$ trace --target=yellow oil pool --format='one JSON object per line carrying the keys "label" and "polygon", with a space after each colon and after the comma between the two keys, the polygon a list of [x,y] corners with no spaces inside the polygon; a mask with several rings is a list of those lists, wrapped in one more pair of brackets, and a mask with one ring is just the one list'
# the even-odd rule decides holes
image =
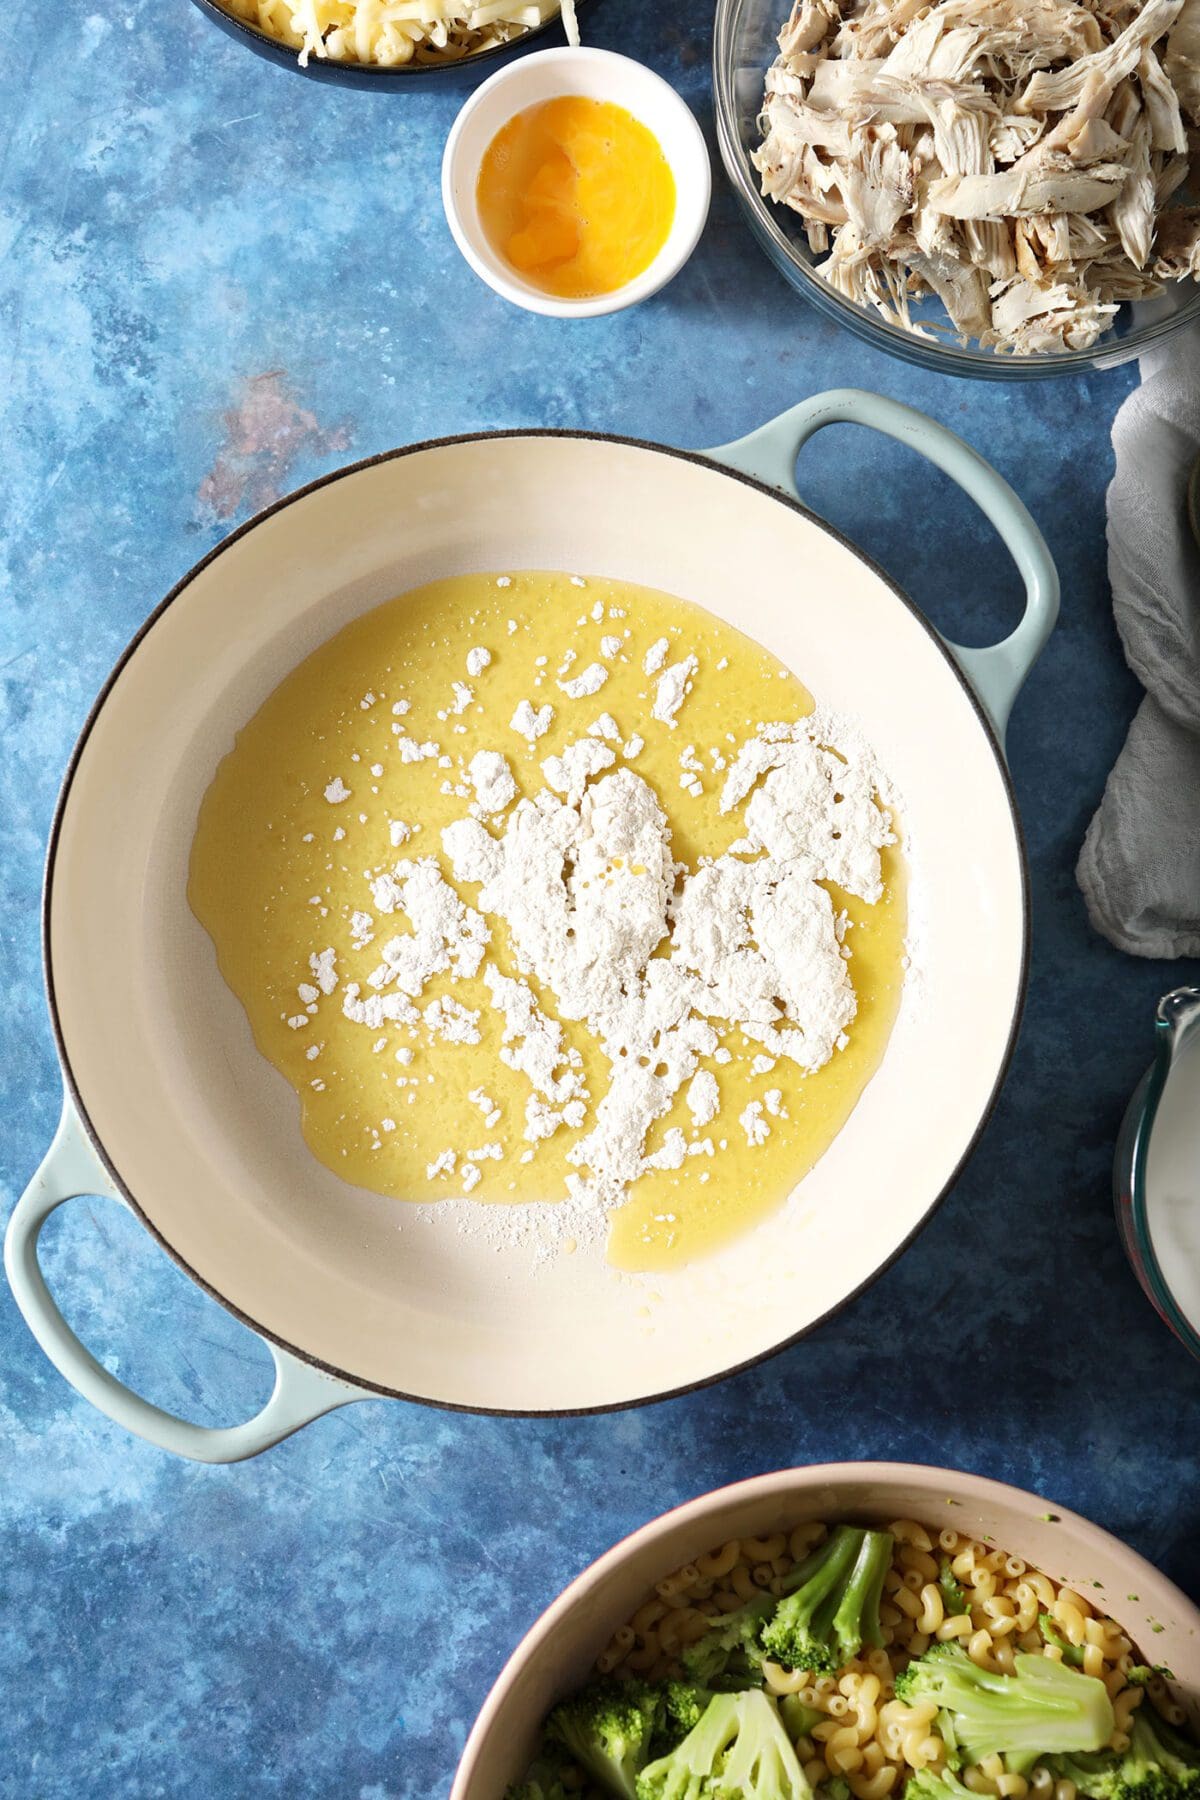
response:
{"label": "yellow oil pool", "polygon": [[500,130],[485,152],[476,187],[480,220],[491,244],[533,285],[559,298],[584,298],[616,291],[645,270],[666,241],[675,214],[675,179],[657,138],[622,106],[579,96],[564,96],[521,111]]}
{"label": "yellow oil pool", "polygon": [[[449,880],[440,829],[465,814],[461,771],[478,750],[502,750],[524,796],[543,790],[542,761],[579,739],[602,711],[644,745],[626,764],[652,785],[671,824],[675,857],[689,865],[727,850],[744,828],[740,812],[721,815],[716,777],[681,787],[681,754],[740,744],[763,721],[795,722],[813,709],[809,692],[758,645],[704,611],[665,594],[605,579],[518,572],[455,577],[400,596],[352,622],[290,674],[238,736],[203,800],[191,858],[189,902],[213,940],[223,976],[246,1010],[259,1048],[299,1094],[304,1136],[315,1157],[348,1181],[401,1200],[432,1202],[461,1191],[426,1173],[447,1146],[502,1142],[503,1157],[480,1162],[474,1202],[558,1201],[572,1170],[566,1153],[590,1129],[565,1127],[531,1148],[522,1138],[529,1081],[500,1061],[501,1025],[482,978],[433,977],[419,1004],[444,995],[481,1012],[479,1044],[453,1044],[408,1025],[370,1031],[344,1017],[338,993],[307,1007],[296,997],[315,957],[336,940],[344,976],[366,985],[379,945],[347,950],[350,917],[370,904],[366,877],[404,858],[437,855]],[[883,851],[884,895],[874,906],[830,888],[850,918],[848,965],[859,1008],[844,1049],[810,1076],[782,1057],[766,1079],[751,1068],[761,1048],[728,1031],[729,1062],[705,1061],[719,1083],[721,1112],[698,1133],[682,1096],[646,1139],[652,1151],[671,1126],[726,1142],[723,1151],[640,1176],[610,1220],[609,1260],[628,1271],[669,1268],[715,1249],[778,1205],[832,1142],[880,1061],[900,1002],[906,921],[904,860],[896,847]],[[666,637],[672,657],[695,654],[700,668],[673,727],[650,716],[655,686],[642,667],[647,650]],[[606,1087],[607,1062],[582,1022],[563,1022],[590,1088],[589,1122]],[[737,1125],[740,1112],[769,1086],[781,1090],[784,1104],[766,1142],[752,1148]],[[598,695],[568,699],[555,676],[572,651],[575,671],[602,661],[609,673]],[[555,710],[546,734],[529,743],[509,726],[524,701]],[[519,975],[503,923],[495,919],[487,956],[504,974]],[[438,745],[439,756],[401,761],[400,737]],[[468,674],[468,654],[485,646],[491,659],[479,675]],[[326,797],[335,776],[350,792],[335,804]],[[536,990],[545,1012],[556,1018],[554,995]],[[397,849],[396,820],[416,828]],[[473,904],[479,889],[458,883],[460,898]]]}

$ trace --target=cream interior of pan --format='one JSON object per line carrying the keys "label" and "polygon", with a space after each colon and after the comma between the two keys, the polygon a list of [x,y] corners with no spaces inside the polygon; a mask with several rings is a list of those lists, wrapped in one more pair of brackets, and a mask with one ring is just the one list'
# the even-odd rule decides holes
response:
{"label": "cream interior of pan", "polygon": [[[1017,832],[996,754],[960,681],[924,625],[860,559],[815,522],[721,470],[660,451],[603,440],[527,437],[438,445],[368,465],[292,501],[220,550],[190,581],[139,644],[100,710],[74,775],[53,866],[50,923],[51,971],[67,1059],[85,1111],[117,1175],[171,1250],[219,1296],[262,1330],[353,1380],[450,1404],[536,1411],[621,1403],[710,1377],[772,1348],[850,1296],[909,1238],[955,1171],[989,1105],[1018,1005],[1025,935]],[[717,1255],[670,1274],[622,1276],[597,1253],[534,1263],[527,1245],[501,1246],[455,1230],[397,1231],[397,1203],[341,1182],[304,1147],[294,1092],[255,1050],[244,1012],[219,975],[211,943],[186,904],[187,861],[201,798],[235,733],[293,666],[350,618],[404,590],[454,572],[512,568],[582,569],[661,588],[732,621],[795,670],[823,704],[858,718],[902,796],[917,958],[885,1058],[840,1136],[781,1211]]]}

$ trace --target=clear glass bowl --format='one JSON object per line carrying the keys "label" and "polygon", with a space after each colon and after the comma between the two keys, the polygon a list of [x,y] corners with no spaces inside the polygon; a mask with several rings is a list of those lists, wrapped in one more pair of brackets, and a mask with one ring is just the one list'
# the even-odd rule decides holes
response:
{"label": "clear glass bowl", "polygon": [[[723,164],[756,238],[783,276],[821,311],[877,347],[922,366],[953,375],[1001,379],[1027,379],[1118,366],[1200,316],[1200,282],[1188,280],[1170,285],[1160,297],[1122,306],[1112,329],[1089,349],[1014,356],[946,340],[922,338],[884,320],[881,315],[838,294],[820,277],[797,215],[763,198],[750,155],[761,140],[756,121],[761,107],[765,74],[777,51],[776,37],[788,13],[788,0],[716,0],[713,73],[717,132]],[[946,317],[934,302],[931,317]]]}
{"label": "clear glass bowl", "polygon": [[1200,1072],[1200,989],[1180,988],[1163,996],[1154,1019],[1156,1060],[1134,1094],[1121,1127],[1114,1160],[1114,1204],[1125,1253],[1145,1294],[1178,1340],[1200,1359],[1200,1126],[1197,1119],[1197,1078]]}

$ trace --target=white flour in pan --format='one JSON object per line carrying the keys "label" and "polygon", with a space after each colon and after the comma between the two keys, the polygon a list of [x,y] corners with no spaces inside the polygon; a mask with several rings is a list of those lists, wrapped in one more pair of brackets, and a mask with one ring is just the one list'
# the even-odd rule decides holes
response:
{"label": "white flour in pan", "polygon": [[[587,1130],[570,1149],[569,1203],[554,1208],[560,1231],[588,1232],[647,1169],[680,1167],[688,1155],[712,1155],[714,1142],[670,1130],[653,1153],[646,1140],[681,1092],[698,1128],[719,1117],[720,1087],[701,1059],[727,1060],[721,1037],[731,1026],[762,1047],[763,1070],[782,1057],[813,1073],[842,1048],[857,1008],[843,940],[847,924],[820,883],[826,880],[872,904],[882,896],[880,849],[895,841],[887,809],[895,800],[868,746],[846,721],[815,713],[795,725],[766,725],[725,759],[719,810],[740,813],[743,834],[728,851],[691,869],[674,860],[670,828],[654,788],[630,767],[619,767],[602,725],[541,764],[545,788],[521,800],[503,754],[481,751],[466,772],[473,803],[442,835],[441,854],[403,860],[369,882],[370,913],[356,913],[356,943],[375,942],[380,959],[363,988],[349,981],[340,993],[343,1012],[366,1029],[419,1023],[447,1044],[479,1042],[479,1012],[445,997],[421,1009],[415,1003],[431,978],[483,976],[491,1004],[503,1019],[501,1058],[530,1084],[523,1120],[509,1122],[507,1143],[448,1145],[426,1172],[451,1194],[470,1192],[482,1157],[532,1158],[534,1145],[564,1126]],[[560,1020],[580,1021],[597,1042],[609,1066],[608,1090],[593,1108],[580,1055],[567,1042]],[[338,950],[332,945],[313,959],[301,991],[331,994],[338,986]],[[671,718],[686,694],[693,658],[660,676],[661,716]],[[731,1121],[730,1143],[755,1146],[769,1136],[772,1107]],[[486,958],[495,920],[503,921],[521,979],[507,975]],[[486,1207],[490,1229],[512,1242],[530,1206]],[[548,1016],[525,977],[553,999],[558,1018]],[[474,893],[466,904],[447,877]]]}

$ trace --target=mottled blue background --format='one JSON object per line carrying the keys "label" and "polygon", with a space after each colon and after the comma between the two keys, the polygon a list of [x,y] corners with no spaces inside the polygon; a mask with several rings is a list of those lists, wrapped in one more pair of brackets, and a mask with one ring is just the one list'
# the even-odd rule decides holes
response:
{"label": "mottled blue background", "polygon": [[[56,1123],[60,1087],[41,995],[36,918],[42,852],[59,775],[94,692],[127,638],[185,569],[253,508],[342,461],[421,437],[497,425],[599,426],[693,447],[729,439],[811,391],[850,382],[906,398],[962,432],[1010,477],[1046,530],[1063,576],[1063,622],[1014,715],[1010,751],[1033,861],[1034,953],[1029,1011],[1008,1087],[973,1163],[927,1232],[863,1300],[808,1342],[718,1388],[643,1412],[562,1422],[492,1421],[374,1402],[334,1415],[252,1464],[221,1471],[174,1462],[118,1431],[74,1396],[40,1355],[6,1294],[0,1297],[0,1793],[22,1796],[354,1796],[364,1800],[436,1800],[489,1683],[519,1635],[562,1584],[614,1538],[668,1505],[716,1483],[797,1460],[858,1456],[927,1458],[1024,1483],[1109,1525],[1197,1591],[1196,1369],[1143,1302],[1117,1246],[1108,1195],[1112,1140],[1127,1096],[1149,1057],[1152,1002],[1195,968],[1131,962],[1091,935],[1071,873],[1077,847],[1136,700],[1108,614],[1102,525],[1111,418],[1133,374],[1028,386],[971,384],[914,373],[822,322],[773,273],[744,232],[721,181],[700,253],[669,291],[629,314],[566,325],[511,311],[473,278],[452,247],[437,200],[440,149],[463,88],[437,80],[379,98],[303,82],[232,45],[183,0],[72,1],[0,20],[0,518],[7,539],[0,579],[0,868],[4,971],[0,1172],[11,1205]],[[183,1279],[115,1205],[76,1203],[45,1234],[50,1275],[70,1317],[106,1361],[155,1399],[205,1421],[233,1421],[266,1394],[266,1353]],[[1017,582],[971,510],[905,453],[842,428],[823,434],[802,467],[808,495],[960,636],[986,642],[1016,616]],[[682,88],[710,131],[705,0],[665,8],[608,0],[587,18],[590,39],[642,55]]]}

